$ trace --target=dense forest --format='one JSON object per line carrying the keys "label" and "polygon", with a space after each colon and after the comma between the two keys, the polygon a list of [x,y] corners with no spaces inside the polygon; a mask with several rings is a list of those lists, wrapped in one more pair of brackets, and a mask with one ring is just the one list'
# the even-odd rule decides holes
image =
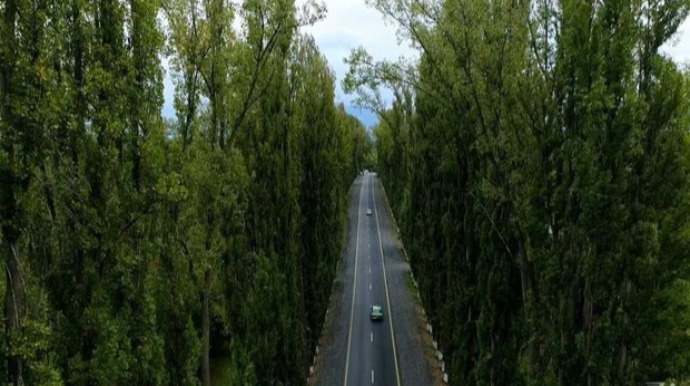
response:
{"label": "dense forest", "polygon": [[[451,385],[643,385],[647,381],[690,378],[690,207],[689,78],[663,51],[690,10],[688,0],[558,0],[370,0],[374,6],[398,27],[400,36],[422,53],[417,61],[375,61],[363,48],[352,51],[346,86],[358,95],[359,103],[377,109],[382,120],[375,130],[379,172],[398,220],[424,304],[444,357]],[[384,86],[394,90],[394,105],[385,106]]]}
{"label": "dense forest", "polygon": [[[231,357],[230,378],[235,385],[304,384],[323,320],[344,237],[345,204],[350,183],[361,168],[371,144],[363,125],[334,102],[334,76],[312,39],[299,30],[323,18],[324,8],[313,2],[298,9],[292,0],[246,0],[239,4],[224,0],[0,0],[0,257],[3,269],[0,290],[4,302],[0,351],[0,385],[209,385],[211,357]],[[164,60],[175,82],[175,120],[162,118]]]}

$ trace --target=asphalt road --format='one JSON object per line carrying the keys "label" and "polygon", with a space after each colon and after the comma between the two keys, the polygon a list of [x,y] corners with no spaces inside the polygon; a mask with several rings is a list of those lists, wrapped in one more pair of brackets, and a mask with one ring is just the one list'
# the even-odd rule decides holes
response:
{"label": "asphalt road", "polygon": [[[374,173],[357,176],[348,195],[348,216],[346,241],[342,257],[333,286],[328,313],[320,341],[321,349],[315,359],[315,371],[309,382],[309,386],[366,386],[373,385],[398,386],[429,386],[434,384],[432,379],[433,353],[425,352],[432,349],[430,340],[424,329],[425,323],[421,314],[421,303],[410,290],[410,267],[404,257],[402,244],[397,235],[395,222],[388,209],[382,184]],[[384,320],[380,322],[371,322],[369,313],[372,304],[380,305],[384,312]],[[372,210],[372,216],[366,216],[367,208]]]}
{"label": "asphalt road", "polygon": [[[399,385],[401,380],[394,338],[394,333],[382,242],[379,216],[385,216],[376,200],[375,190],[377,186],[374,174],[368,173],[363,176],[359,198],[357,226],[355,232],[355,253],[354,284],[352,293],[344,295],[351,301],[344,385]],[[384,317],[382,321],[371,321],[370,316],[370,309],[373,304],[383,307]],[[367,210],[371,210],[372,214],[367,216]]]}

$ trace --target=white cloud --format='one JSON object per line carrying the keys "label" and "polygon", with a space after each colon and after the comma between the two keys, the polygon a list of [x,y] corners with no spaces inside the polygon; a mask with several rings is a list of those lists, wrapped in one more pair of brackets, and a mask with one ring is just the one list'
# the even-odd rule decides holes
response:
{"label": "white cloud", "polygon": [[[326,57],[337,78],[336,101],[350,104],[352,97],[344,94],[340,84],[347,71],[347,67],[344,61],[352,49],[362,46],[377,60],[387,59],[394,60],[401,56],[410,57],[416,57],[416,51],[406,42],[399,43],[396,34],[396,27],[389,22],[385,22],[383,16],[377,11],[367,5],[364,0],[324,0],[328,10],[326,18],[312,26],[303,28],[302,32],[311,34],[322,52]],[[686,20],[681,26],[679,32],[673,40],[664,46],[662,50],[672,57],[677,63],[690,64],[690,20]],[[165,85],[165,105],[162,114],[167,117],[174,117],[173,100],[174,87],[169,75],[167,60],[163,60],[163,65],[166,70]],[[299,6],[307,0],[297,0]]]}
{"label": "white cloud", "polygon": [[327,18],[313,26],[306,27],[302,31],[312,35],[324,55],[335,72],[338,84],[336,95],[337,102],[349,103],[353,98],[344,94],[340,86],[340,82],[344,77],[347,71],[347,67],[344,61],[352,49],[362,46],[377,60],[387,59],[394,60],[401,56],[410,57],[416,56],[415,50],[409,47],[407,42],[399,43],[396,34],[396,27],[389,22],[384,22],[383,16],[377,11],[367,5],[364,0],[324,0],[328,10]]}
{"label": "white cloud", "polygon": [[162,111],[162,115],[167,118],[175,118],[174,101],[174,93],[175,87],[172,80],[170,73],[170,67],[168,58],[162,55],[161,60],[161,65],[164,70],[164,89],[163,93],[164,99],[164,105]]}
{"label": "white cloud", "polygon": [[666,44],[662,47],[662,51],[666,53],[677,63],[684,65],[690,64],[690,19],[686,19],[681,25],[676,35]]}
{"label": "white cloud", "polygon": [[[323,0],[328,10],[326,18],[312,26],[304,27],[301,32],[310,33],[314,38],[321,51],[326,57],[336,76],[337,82],[336,101],[350,104],[352,97],[345,95],[340,86],[341,82],[347,71],[344,61],[352,49],[362,46],[377,60],[388,59],[396,59],[401,56],[411,57],[415,55],[415,51],[405,42],[399,43],[396,36],[396,28],[390,23],[386,24],[381,14],[377,11],[367,6],[364,0]],[[166,70],[163,115],[167,117],[174,117],[173,98],[174,86],[170,78],[167,61],[162,63]],[[297,0],[298,7],[306,0]]]}

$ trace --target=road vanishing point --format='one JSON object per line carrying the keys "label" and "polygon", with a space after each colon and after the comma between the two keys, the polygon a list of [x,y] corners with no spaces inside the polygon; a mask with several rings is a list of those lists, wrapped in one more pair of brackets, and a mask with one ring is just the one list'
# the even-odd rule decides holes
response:
{"label": "road vanishing point", "polygon": [[[354,283],[351,298],[350,316],[344,380],[343,386],[372,384],[391,385],[400,385],[400,375],[395,342],[395,338],[382,242],[380,224],[375,192],[376,187],[374,174],[364,173],[359,199],[355,243],[355,254]],[[369,311],[372,305],[382,306],[385,311],[383,321],[371,321],[369,315]],[[370,208],[372,215],[365,214]]]}

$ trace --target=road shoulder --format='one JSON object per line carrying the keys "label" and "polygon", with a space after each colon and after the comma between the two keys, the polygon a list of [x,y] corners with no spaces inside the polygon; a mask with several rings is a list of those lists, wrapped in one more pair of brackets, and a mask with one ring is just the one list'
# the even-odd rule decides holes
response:
{"label": "road shoulder", "polygon": [[343,247],[331,293],[325,320],[313,364],[313,371],[308,380],[308,386],[333,386],[342,385],[344,381],[347,342],[350,317],[350,304],[347,300],[351,298],[354,281],[354,258],[350,259],[348,255],[354,257],[356,245],[359,201],[363,179],[360,175],[353,183],[348,196],[348,217],[345,242]]}
{"label": "road shoulder", "polygon": [[405,249],[382,183],[378,177],[376,179],[377,205],[385,216],[381,216],[381,224],[384,252],[386,260],[386,268],[394,317],[395,338],[398,349],[398,354],[403,385],[443,385],[441,364],[436,355],[431,334],[426,329],[427,321],[423,306],[411,272]]}

